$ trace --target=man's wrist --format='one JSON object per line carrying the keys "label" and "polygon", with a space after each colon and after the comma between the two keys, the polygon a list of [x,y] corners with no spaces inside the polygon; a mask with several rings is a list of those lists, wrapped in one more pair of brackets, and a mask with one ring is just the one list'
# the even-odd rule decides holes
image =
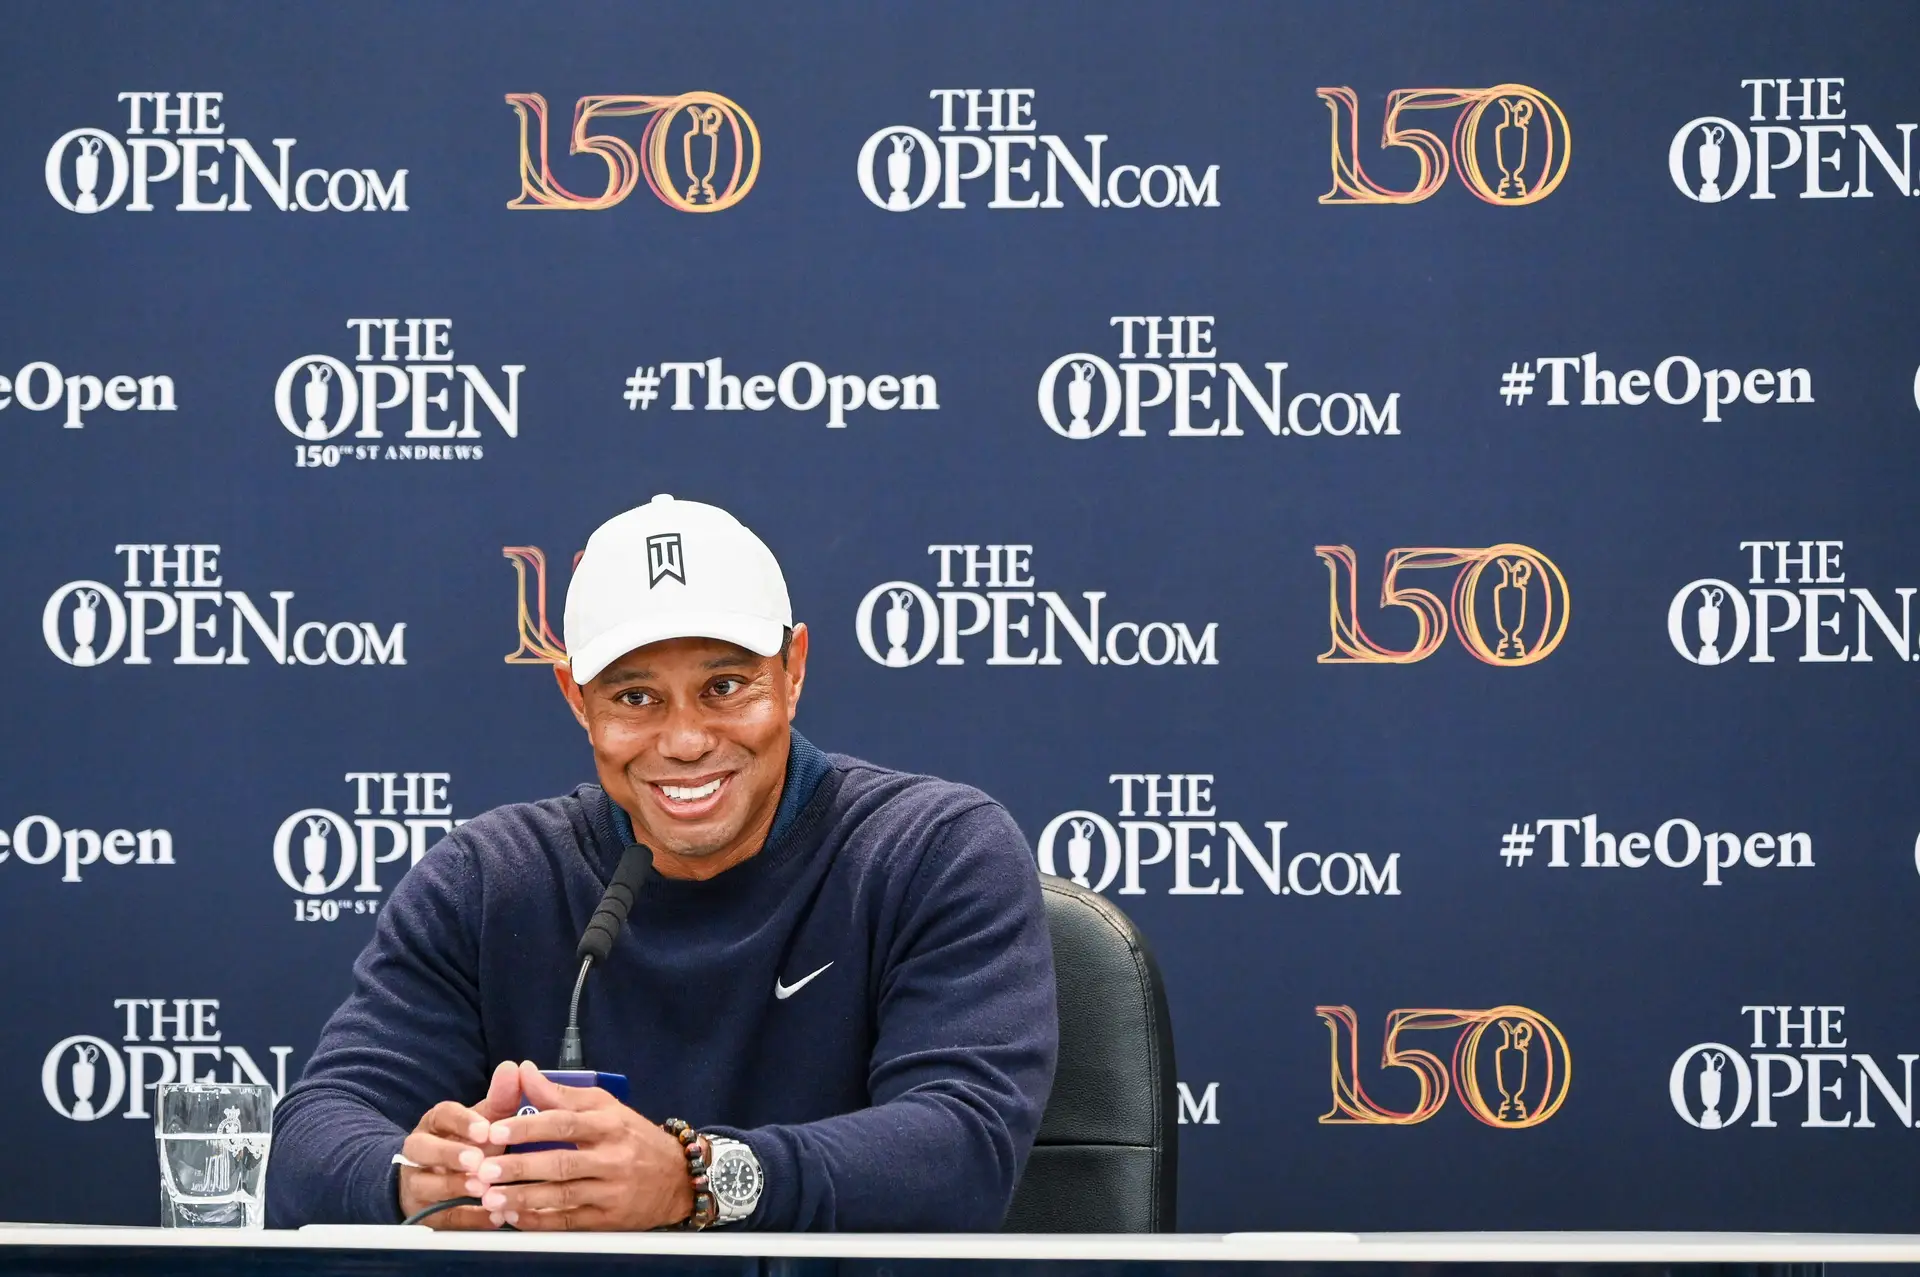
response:
{"label": "man's wrist", "polygon": [[716,1214],[715,1223],[723,1225],[740,1222],[751,1216],[758,1207],[765,1185],[765,1174],[757,1154],[746,1142],[725,1136],[708,1138],[709,1190],[715,1204]]}
{"label": "man's wrist", "polygon": [[708,1180],[709,1156],[710,1147],[704,1137],[681,1118],[668,1118],[661,1126],[680,1145],[691,1190],[691,1211],[676,1227],[687,1230],[702,1230],[717,1221],[718,1211]]}

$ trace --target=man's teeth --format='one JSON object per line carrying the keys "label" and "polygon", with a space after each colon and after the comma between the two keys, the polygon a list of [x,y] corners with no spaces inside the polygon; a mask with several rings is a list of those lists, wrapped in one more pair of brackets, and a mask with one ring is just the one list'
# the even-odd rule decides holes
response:
{"label": "man's teeth", "polygon": [[716,792],[723,782],[724,776],[695,787],[659,785],[661,792],[672,801],[681,802],[690,802],[705,798]]}

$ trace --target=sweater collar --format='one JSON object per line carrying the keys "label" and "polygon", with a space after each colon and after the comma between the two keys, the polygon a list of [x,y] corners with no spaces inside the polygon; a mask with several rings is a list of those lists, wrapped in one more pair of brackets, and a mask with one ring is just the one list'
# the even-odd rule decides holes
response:
{"label": "sweater collar", "polygon": [[[796,730],[790,729],[790,752],[780,799],[772,826],[761,851],[742,864],[751,864],[779,846],[794,827],[831,768],[827,755]],[[638,842],[630,816],[600,790],[600,799],[606,810],[601,830],[612,835],[615,860],[626,848]]]}

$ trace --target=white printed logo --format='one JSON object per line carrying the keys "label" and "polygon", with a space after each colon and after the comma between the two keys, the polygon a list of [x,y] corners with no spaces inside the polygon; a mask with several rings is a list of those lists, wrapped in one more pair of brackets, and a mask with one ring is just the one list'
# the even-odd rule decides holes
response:
{"label": "white printed logo", "polygon": [[[305,354],[284,367],[274,385],[274,406],[280,425],[304,444],[296,447],[296,467],[333,467],[343,460],[481,460],[485,454],[482,444],[463,442],[482,438],[477,415],[482,408],[508,438],[517,438],[519,421],[519,379],[526,365],[509,364],[498,367],[504,395],[479,365],[455,363],[450,340],[451,318],[352,318],[345,325],[359,334],[354,365],[327,354]],[[403,444],[364,442],[384,440],[381,412],[402,408]],[[453,411],[451,396],[457,384],[461,394],[458,417],[437,419],[428,410]],[[358,422],[350,442],[331,444]]]}
{"label": "white printed logo", "polygon": [[792,996],[832,966],[833,962],[831,961],[791,985],[784,985],[776,975],[775,991],[776,1000],[786,1000]]}
{"label": "white printed logo", "polygon": [[253,194],[283,211],[407,211],[406,169],[396,169],[384,179],[375,168],[305,169],[294,175],[292,154],[297,138],[275,138],[271,144],[278,157],[269,163],[247,138],[225,136],[227,125],[221,120],[224,92],[154,92],[118,93],[129,114],[124,140],[100,128],[80,127],[63,134],[53,144],[45,160],[45,187],[60,206],[76,213],[93,214],[115,206],[132,187],[125,211],[152,212],[157,185],[178,181],[178,212],[251,212],[249,181],[256,188]]}
{"label": "white printed logo", "polygon": [[108,663],[126,647],[125,664],[152,665],[148,639],[171,632],[179,639],[175,665],[248,665],[247,636],[278,665],[405,665],[405,622],[393,623],[384,635],[373,621],[306,622],[293,626],[288,612],[294,591],[270,590],[272,622],[247,592],[221,589],[220,544],[116,544],[113,552],[126,557],[124,593],[97,580],[73,580],[56,589],[42,611],[41,630],[49,650],[62,662],[82,669]]}
{"label": "white printed logo", "polygon": [[0,829],[0,863],[11,859],[24,865],[37,867],[58,861],[64,850],[64,869],[60,882],[75,883],[82,881],[81,869],[104,860],[108,866],[174,865],[172,833],[164,829],[114,829],[105,833],[89,828],[63,828],[49,816],[29,815],[12,827],[11,833]]}
{"label": "white printed logo", "polygon": [[[1669,1072],[1669,1097],[1677,1116],[1696,1129],[1712,1131],[1733,1127],[1752,1110],[1751,1130],[1783,1127],[1872,1129],[1889,1122],[1897,1130],[1916,1126],[1913,1084],[1914,1053],[1898,1053],[1899,1068],[1885,1068],[1872,1054],[1848,1051],[1843,1005],[1756,1005],[1741,1006],[1740,1015],[1751,1018],[1752,1032],[1748,1052],[1719,1042],[1701,1042],[1682,1051]],[[1798,1094],[1802,1104],[1781,1105]]]}
{"label": "white printed logo", "polygon": [[1103,591],[1084,591],[1085,622],[1059,592],[1034,589],[1030,545],[937,544],[927,547],[927,554],[939,556],[938,597],[914,582],[895,580],[876,586],[863,597],[855,616],[856,639],[869,659],[893,669],[917,665],[940,647],[937,665],[962,665],[961,640],[978,634],[991,638],[987,665],[1062,666],[1060,637],[1090,665],[1217,665],[1218,622],[1208,622],[1196,632],[1186,622],[1102,622]]}
{"label": "white printed logo", "polygon": [[353,789],[352,819],[329,808],[304,808],[286,817],[275,832],[272,847],[273,864],[282,882],[306,899],[295,899],[295,920],[331,922],[350,914],[371,915],[377,912],[379,900],[362,898],[332,899],[350,884],[357,897],[377,896],[384,890],[379,866],[405,860],[397,875],[418,862],[431,846],[466,820],[454,816],[449,797],[450,772],[348,772],[343,778]]}
{"label": "white printed logo", "polygon": [[[118,998],[111,1004],[124,1015],[124,1037],[117,1045],[101,1037],[82,1033],[61,1039],[45,1055],[41,1071],[42,1094],[51,1108],[65,1118],[84,1123],[110,1116],[126,1100],[124,1118],[151,1121],[149,1094],[154,1086],[176,1081],[247,1083],[270,1086],[276,1099],[285,1093],[291,1046],[269,1046],[264,1053],[274,1061],[271,1079],[249,1048],[225,1041],[218,1023],[220,1000],[207,998]],[[228,1071],[223,1079],[217,1071],[224,1061]]]}
{"label": "white printed logo", "polygon": [[105,407],[113,413],[176,411],[174,380],[166,375],[111,375],[105,379],[91,374],[63,375],[57,366],[48,361],[34,361],[22,366],[12,378],[0,376],[0,411],[15,405],[29,411],[44,412],[65,404],[64,429],[81,429],[87,424],[83,414]]}
{"label": "white printed logo", "polygon": [[1746,128],[1728,118],[1709,115],[1687,121],[1672,138],[1667,157],[1669,175],[1677,189],[1691,201],[1710,204],[1734,198],[1753,180],[1748,199],[1769,200],[1779,198],[1772,186],[1776,173],[1801,168],[1802,175],[1786,177],[1787,192],[1801,199],[1871,198],[1882,193],[1903,197],[1920,194],[1913,184],[1911,144],[1915,123],[1893,125],[1900,139],[1899,161],[1872,126],[1847,121],[1843,77],[1744,78],[1738,83],[1750,96]]}
{"label": "white printed logo", "polygon": [[1116,773],[1107,782],[1118,786],[1118,826],[1104,815],[1086,809],[1063,812],[1047,823],[1035,843],[1039,873],[1067,878],[1084,888],[1103,893],[1119,879],[1118,895],[1148,895],[1142,870],[1167,863],[1173,877],[1165,895],[1243,895],[1239,872],[1243,864],[1271,895],[1398,896],[1398,852],[1392,852],[1377,866],[1369,853],[1283,852],[1283,832],[1290,822],[1268,820],[1266,848],[1238,821],[1219,819],[1212,793],[1214,774]]}
{"label": "white printed logo", "polygon": [[[892,213],[916,210],[944,191],[938,209],[967,208],[961,189],[964,183],[992,176],[992,193],[987,209],[1063,209],[1062,191],[1076,192],[1088,208],[1217,208],[1219,164],[1208,164],[1198,178],[1186,164],[1112,165],[1103,150],[1108,134],[1086,134],[1084,159],[1063,136],[1039,133],[1033,115],[1035,88],[933,89],[928,97],[939,102],[938,139],[911,125],[893,125],[878,130],[865,141],[857,159],[857,181],[869,202]],[[1034,171],[1035,162],[1044,159],[1044,177]]]}
{"label": "white printed logo", "polygon": [[[1287,362],[1265,361],[1266,388],[1238,362],[1218,360],[1211,315],[1115,315],[1107,323],[1120,331],[1117,363],[1087,351],[1061,355],[1046,366],[1038,385],[1038,409],[1043,422],[1056,434],[1071,440],[1095,439],[1123,420],[1118,437],[1145,437],[1149,432],[1143,422],[1146,410],[1165,406],[1166,435],[1178,438],[1240,437],[1247,433],[1241,422],[1255,420],[1274,438],[1398,436],[1398,392],[1389,392],[1378,403],[1369,392],[1283,393]],[[1224,406],[1224,423],[1215,410]]]}
{"label": "white printed logo", "polygon": [[[1846,572],[1840,567],[1844,541],[1838,540],[1756,540],[1737,543],[1750,556],[1747,589],[1719,578],[1700,578],[1685,584],[1673,597],[1667,612],[1667,633],[1676,652],[1691,664],[1714,667],[1734,661],[1753,641],[1748,663],[1775,663],[1775,636],[1785,634],[1786,659],[1801,663],[1872,663],[1876,646],[1897,661],[1920,660],[1913,643],[1911,610],[1917,587],[1898,587],[1891,591],[1899,605],[1892,607],[1865,587],[1846,587]],[[1848,601],[1853,603],[1853,626],[1846,626]]]}

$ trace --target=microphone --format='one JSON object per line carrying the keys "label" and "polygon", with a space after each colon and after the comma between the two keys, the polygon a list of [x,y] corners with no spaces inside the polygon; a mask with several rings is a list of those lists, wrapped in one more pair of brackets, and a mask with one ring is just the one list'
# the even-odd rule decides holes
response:
{"label": "microphone", "polygon": [[579,1007],[587,975],[595,962],[605,960],[626,921],[637,894],[642,876],[650,861],[650,852],[636,843],[626,849],[608,886],[578,944],[576,954],[581,963],[571,997],[567,1027],[563,1034],[558,1067],[562,1070],[585,1070],[584,1051],[579,1026]]}

